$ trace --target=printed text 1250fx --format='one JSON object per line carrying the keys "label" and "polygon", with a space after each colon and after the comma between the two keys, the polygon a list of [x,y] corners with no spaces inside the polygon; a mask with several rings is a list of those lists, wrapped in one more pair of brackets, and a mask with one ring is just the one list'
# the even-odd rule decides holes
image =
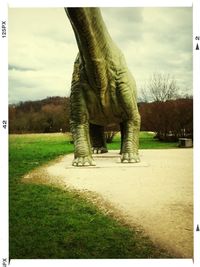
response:
{"label": "printed text 1250fx", "polygon": [[2,21],[2,38],[5,38],[6,36],[6,21]]}

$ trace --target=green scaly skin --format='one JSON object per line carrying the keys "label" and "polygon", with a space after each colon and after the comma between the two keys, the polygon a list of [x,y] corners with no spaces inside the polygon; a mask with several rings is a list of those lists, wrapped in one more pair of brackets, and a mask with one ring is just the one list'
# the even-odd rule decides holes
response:
{"label": "green scaly skin", "polygon": [[72,79],[70,102],[71,111],[70,114],[70,124],[75,147],[73,166],[93,166],[95,163],[92,157],[92,151],[89,130],[91,124],[104,126],[114,122],[120,124],[122,131],[122,137],[121,162],[139,162],[138,148],[139,144],[140,117],[137,105],[136,84],[134,79],[127,67],[123,54],[115,44],[109,34],[102,18],[101,13],[99,8],[65,8],[66,13],[71,23],[76,39],[79,50],[77,57],[74,64],[74,69]]}

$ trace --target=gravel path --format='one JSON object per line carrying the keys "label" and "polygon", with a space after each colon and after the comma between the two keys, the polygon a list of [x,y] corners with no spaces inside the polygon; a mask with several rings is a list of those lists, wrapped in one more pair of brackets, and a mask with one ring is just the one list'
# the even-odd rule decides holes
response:
{"label": "gravel path", "polygon": [[[68,155],[58,159],[50,164],[30,173],[23,178],[27,180],[34,180],[42,182],[45,180],[50,183],[59,183],[63,186],[74,188],[80,190],[88,190],[98,194],[106,201],[110,203],[121,212],[121,216],[131,224],[141,226],[151,239],[151,240],[172,252],[176,257],[193,258],[193,167],[193,149],[169,149],[167,150],[140,150],[141,163],[133,164],[123,164],[119,162],[119,154],[115,151],[111,151],[106,154],[95,155],[97,167],[75,167],[71,166],[73,155]],[[42,171],[43,175],[38,175]]]}

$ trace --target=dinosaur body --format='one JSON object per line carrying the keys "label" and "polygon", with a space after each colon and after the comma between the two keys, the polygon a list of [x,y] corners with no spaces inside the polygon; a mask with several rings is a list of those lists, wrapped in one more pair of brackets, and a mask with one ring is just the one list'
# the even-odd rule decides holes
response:
{"label": "dinosaur body", "polygon": [[122,162],[139,162],[138,151],[138,140],[140,125],[140,117],[137,106],[136,85],[134,80],[128,69],[123,55],[110,36],[105,25],[100,12],[99,8],[65,8],[75,34],[76,39],[79,49],[79,53],[75,61],[73,74],[70,100],[71,106],[70,123],[75,145],[75,158],[73,164],[79,166],[95,164],[92,158],[91,142],[89,132],[90,124],[95,126],[91,128],[93,133],[96,131],[102,132],[102,127],[114,122],[120,124],[123,129]]}

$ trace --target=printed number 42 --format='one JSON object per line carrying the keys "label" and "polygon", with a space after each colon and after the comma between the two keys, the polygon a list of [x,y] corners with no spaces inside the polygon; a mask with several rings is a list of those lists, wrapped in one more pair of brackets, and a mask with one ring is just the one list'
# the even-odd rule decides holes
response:
{"label": "printed number 42", "polygon": [[7,121],[5,120],[2,121],[3,127],[5,130],[7,127]]}

